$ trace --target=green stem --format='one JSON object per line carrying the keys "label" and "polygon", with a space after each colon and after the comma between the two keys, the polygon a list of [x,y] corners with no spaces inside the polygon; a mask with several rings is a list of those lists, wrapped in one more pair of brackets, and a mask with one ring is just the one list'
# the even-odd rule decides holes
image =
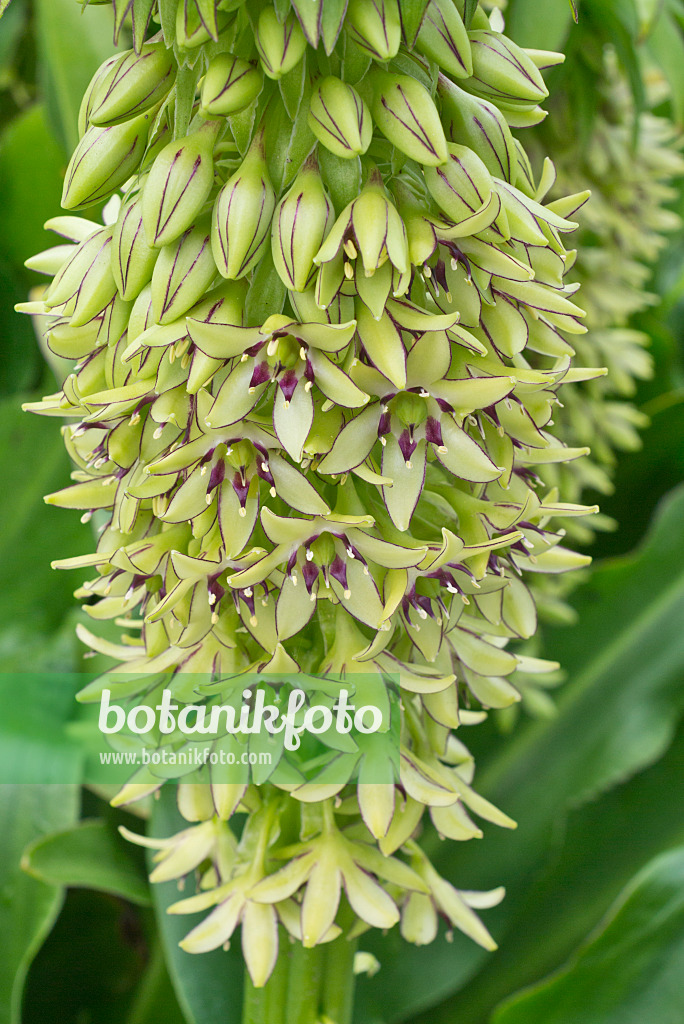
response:
{"label": "green stem", "polygon": [[243,1002],[242,1024],[266,1024],[267,1019],[266,1014],[266,1005],[267,997],[266,990],[271,981],[265,986],[261,988],[255,988],[247,970],[245,970],[245,976]]}
{"label": "green stem", "polygon": [[284,1017],[288,978],[288,955],[287,940],[284,930],[280,927],[279,934],[280,950],[273,973],[264,987],[256,989],[252,983],[249,973],[245,970],[245,979],[242,1024],[284,1024]]}
{"label": "green stem", "polygon": [[353,970],[354,960],[359,940],[349,940],[343,935],[325,947],[325,962],[323,996],[322,1002],[324,1015],[333,1024],[351,1024],[353,1012],[355,977]]}
{"label": "green stem", "polygon": [[[289,970],[288,989],[285,1010],[284,1024],[316,1024],[319,1020],[319,1004],[321,985],[323,974],[323,948],[319,946],[307,950],[301,943],[297,942],[289,951]],[[262,1024],[271,1024],[265,1020]]]}

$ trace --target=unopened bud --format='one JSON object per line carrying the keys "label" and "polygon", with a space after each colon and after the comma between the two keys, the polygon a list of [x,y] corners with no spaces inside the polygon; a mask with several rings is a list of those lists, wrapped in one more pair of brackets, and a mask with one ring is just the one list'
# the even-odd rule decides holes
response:
{"label": "unopened bud", "polygon": [[212,116],[227,116],[245,109],[260,94],[263,84],[263,77],[261,71],[251,63],[227,53],[223,53],[213,58],[210,63],[202,85],[201,95],[202,113]]}
{"label": "unopened bud", "polygon": [[421,83],[409,76],[392,74],[378,70],[373,73],[371,78],[374,94],[372,108],[373,117],[378,127],[390,142],[409,157],[426,166],[437,166],[446,162],[448,158],[447,144],[437,108],[429,93]]}
{"label": "unopened bud", "polygon": [[241,166],[222,188],[214,204],[211,239],[215,262],[221,275],[228,279],[238,279],[246,275],[259,260],[268,237],[275,205],[275,193],[269,177],[264,157],[262,140],[259,136],[252,145]]}
{"label": "unopened bud", "polygon": [[90,124],[90,116],[92,111],[102,83],[106,80],[119,59],[120,55],[116,53],[106,60],[98,69],[93,76],[87,87],[80,105],[78,121],[78,128],[79,138],[83,137]]}
{"label": "unopened bud", "polygon": [[373,126],[369,108],[355,89],[333,76],[324,79],[319,83],[312,96],[308,116],[308,124],[315,136],[329,151],[342,158],[352,159],[366,152],[372,140]]}
{"label": "unopened bud", "polygon": [[44,299],[50,309],[66,303],[71,326],[75,328],[86,324],[107,306],[117,291],[111,267],[112,232],[106,229],[97,232],[81,243],[68,261],[53,280]]}
{"label": "unopened bud", "polygon": [[500,33],[483,30],[469,32],[473,64],[473,75],[463,85],[469,91],[484,98],[511,104],[536,105],[548,96],[548,91],[541,75],[535,64],[525,51]]}
{"label": "unopened bud", "polygon": [[397,55],[401,41],[401,24],[398,4],[397,0],[375,0],[371,3],[366,0],[350,0],[347,14],[346,25],[353,40],[376,59],[382,61],[388,61]]}
{"label": "unopened bud", "polygon": [[131,50],[121,56],[101,81],[95,93],[89,123],[100,126],[115,124],[145,112],[162,100],[171,89],[175,76],[175,65],[170,53],[162,43],[144,44],[139,56]]}
{"label": "unopened bud", "polygon": [[[442,210],[457,224],[469,218],[487,203],[493,190],[493,183],[490,174],[482,160],[469,148],[462,146],[449,144],[449,160],[443,167],[426,169],[425,180],[430,193]],[[492,220],[498,210],[494,208]]]}
{"label": "unopened bud", "polygon": [[68,210],[84,209],[109,197],[137,170],[144,154],[152,115],[148,112],[120,125],[105,127],[92,127],[87,130],[71,157],[66,173],[61,206]]}
{"label": "unopened bud", "polygon": [[217,272],[211,249],[209,221],[207,217],[183,234],[175,243],[162,249],[152,274],[152,310],[155,322],[163,325],[175,321],[191,308],[205,294],[215,277]]}
{"label": "unopened bud", "polygon": [[207,199],[214,180],[213,147],[220,125],[219,121],[208,121],[194,134],[165,146],[153,164],[143,190],[142,201],[143,222],[148,243],[160,247],[174,241],[192,225]]}
{"label": "unopened bud", "polygon": [[112,266],[115,282],[121,297],[126,300],[134,300],[150,279],[159,251],[149,246],[143,229],[141,193],[139,192],[133,197],[128,199],[122,204],[113,234],[112,259]]}
{"label": "unopened bud", "polygon": [[307,47],[307,42],[297,19],[291,12],[284,22],[280,22],[273,7],[269,5],[260,15],[256,32],[256,45],[264,72],[272,79],[279,79],[295,67],[303,57]]}
{"label": "unopened bud", "polygon": [[470,40],[458,10],[451,0],[431,0],[426,13],[417,41],[417,49],[439,65],[443,71],[456,77],[469,77],[473,71]]}
{"label": "unopened bud", "polygon": [[492,175],[510,181],[514,174],[517,160],[514,141],[505,118],[498,108],[490,102],[470,94],[442,77],[439,87],[442,104],[442,118],[448,134],[453,142],[469,147],[478,155]]}
{"label": "unopened bud", "polygon": [[289,191],[279,204],[274,215],[272,234],[272,248],[274,264],[281,279],[289,290],[302,293],[310,282],[315,270],[313,261],[326,235],[334,216],[333,207],[327,195],[315,159],[306,163]]}

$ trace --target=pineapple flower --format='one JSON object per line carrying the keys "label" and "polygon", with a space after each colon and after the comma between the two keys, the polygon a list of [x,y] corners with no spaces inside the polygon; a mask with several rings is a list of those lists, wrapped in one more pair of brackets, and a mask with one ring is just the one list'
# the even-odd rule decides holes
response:
{"label": "pineapple flower", "polygon": [[402,908],[401,923],[401,934],[408,941],[417,945],[427,945],[436,938],[439,916],[443,917],[452,928],[457,928],[487,950],[493,951],[498,947],[474,910],[479,909],[488,909],[499,904],[504,897],[505,891],[502,887],[486,892],[458,890],[438,874],[416,842],[411,841],[405,848],[412,856],[412,865],[429,887],[429,893],[409,892]]}
{"label": "pineapple flower", "polygon": [[[79,210],[125,188],[102,224],[66,215],[48,223],[65,240],[30,263],[55,279],[39,298],[21,307],[45,323],[50,352],[73,362],[60,391],[32,409],[67,421],[62,434],[75,467],[72,484],[46,500],[98,519],[97,551],[56,564],[89,569],[93,577],[77,591],[94,623],[111,619],[124,630],[119,644],[79,624],[78,638],[125,670],[124,698],[144,690],[151,673],[166,673],[179,700],[231,699],[242,674],[257,671],[398,677],[402,697],[400,775],[395,784],[370,784],[360,755],[358,780],[340,785],[224,783],[210,766],[178,784],[179,810],[192,825],[171,839],[144,841],[157,850],[152,880],[198,878],[198,891],[172,912],[211,911],[182,943],[194,953],[226,944],[240,924],[245,958],[255,985],[263,985],[276,962],[279,924],[307,946],[335,938],[342,888],[358,919],[349,931],[400,924],[405,937],[420,944],[434,938],[438,914],[489,949],[493,942],[472,910],[494,904],[500,895],[461,892],[439,877],[415,843],[426,809],[438,834],[458,842],[481,836],[478,817],[510,828],[515,824],[474,789],[474,762],[457,731],[519,701],[529,682],[552,676],[556,666],[509,642],[535,635],[538,596],[556,593],[546,580],[588,562],[565,547],[559,521],[593,512],[577,503],[582,483],[606,484],[598,469],[581,458],[597,434],[600,459],[610,458],[611,439],[633,441],[636,422],[607,404],[601,372],[569,364],[608,362],[623,390],[640,367],[638,342],[586,336],[567,274],[576,260],[562,242],[586,196],[585,177],[570,182],[573,195],[552,199],[555,173],[547,160],[537,181],[514,129],[538,122],[545,87],[538,71],[554,58],[515,47],[477,10],[467,30],[453,3],[433,0],[414,47],[437,70],[433,76],[401,41],[395,4],[354,1],[338,21],[320,20],[299,1],[282,24],[269,7],[260,13],[256,46],[235,57],[201,48],[243,12],[208,12],[205,23],[184,4],[173,50],[158,38],[145,44],[146,20],[134,16],[135,53],[112,58],[94,75],[80,114],[81,142],[69,165],[64,203]],[[322,77],[304,96],[299,123],[317,138],[316,154],[300,154],[289,78],[258,102],[264,117],[233,116],[261,87],[262,76],[308,75],[307,45],[320,42],[341,77]],[[380,67],[350,84],[334,49],[343,23],[373,60],[398,56],[401,75]],[[580,268],[605,329],[612,315],[600,287],[626,264],[596,247]],[[184,119],[171,87],[179,56],[207,73],[180,137],[169,141]],[[667,223],[658,213],[666,193],[649,194],[643,244],[650,252]],[[122,806],[158,789],[162,780],[143,768],[114,800]],[[601,220],[631,248],[630,218],[604,200]],[[630,265],[614,297],[643,288],[644,274]],[[79,699],[95,702],[110,683],[106,675],[86,686]],[[225,823],[236,811],[247,816],[239,843]],[[242,70],[248,77],[237,90],[227,85]],[[557,394],[583,392],[562,407]],[[422,134],[411,129],[418,110]]]}
{"label": "pineapple flower", "polygon": [[353,911],[360,919],[373,927],[389,929],[399,921],[399,912],[395,903],[378,881],[378,877],[401,888],[426,892],[427,887],[414,871],[398,858],[384,856],[372,845],[348,839],[337,827],[331,801],[322,803],[322,830],[317,838],[278,850],[277,856],[289,859],[286,865],[258,882],[251,892],[251,898],[266,906],[291,898],[305,886],[301,902],[301,933],[304,946],[310,948],[320,943],[334,924],[343,887]]}
{"label": "pineapple flower", "polygon": [[[314,263],[320,267],[316,295],[319,306],[326,307],[346,281],[355,278],[354,263],[360,258],[364,277],[371,278],[389,262],[392,269],[390,281],[394,297],[404,296],[410,285],[410,263],[406,230],[394,204],[389,199],[379,172],[375,169],[371,173],[360,195],[346,207],[336,221],[314,259]],[[360,276],[357,268],[356,279]]]}

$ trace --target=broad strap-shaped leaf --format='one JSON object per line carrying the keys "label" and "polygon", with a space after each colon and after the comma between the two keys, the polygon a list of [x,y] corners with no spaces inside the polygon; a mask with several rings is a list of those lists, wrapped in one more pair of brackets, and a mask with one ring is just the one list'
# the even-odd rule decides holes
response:
{"label": "broad strap-shaped leaf", "polygon": [[105,821],[90,819],[33,841],[24,852],[21,864],[27,873],[50,885],[80,887],[108,892],[140,905],[147,905],[150,901],[148,882],[144,871],[135,854],[134,848],[127,844]]}
{"label": "broad strap-shaped leaf", "polygon": [[652,1020],[664,1024],[676,1024],[682,1017],[681,977],[684,970],[684,845],[656,857],[628,885],[609,912],[604,922],[561,972],[505,1003],[492,1017],[492,1024],[562,1024],[570,1020],[590,1021],[594,1024],[619,1024],[627,1020]]}
{"label": "broad strap-shaped leaf", "polygon": [[[158,928],[165,954],[167,966],[180,1005],[189,1024],[240,1024],[244,966],[239,942],[233,943],[229,951],[218,950],[198,956],[189,955],[179,948],[178,943],[206,914],[170,915],[166,913],[167,907],[178,901],[178,890],[174,882],[154,884],[152,892]],[[161,791],[159,800],[155,801],[149,833],[156,836],[170,836],[188,826],[177,810],[175,786],[164,786]]]}

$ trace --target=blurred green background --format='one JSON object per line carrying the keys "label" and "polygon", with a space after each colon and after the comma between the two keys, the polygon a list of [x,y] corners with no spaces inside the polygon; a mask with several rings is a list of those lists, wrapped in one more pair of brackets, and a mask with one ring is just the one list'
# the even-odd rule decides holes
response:
{"label": "blurred green background", "polygon": [[[591,549],[596,566],[569,599],[578,616],[574,626],[545,626],[541,654],[562,661],[566,682],[555,694],[555,711],[540,718],[522,717],[510,735],[496,719],[472,734],[481,791],[519,821],[518,833],[499,834],[490,826],[481,844],[428,843],[438,868],[464,888],[508,887],[507,900],[486,919],[501,948],[489,955],[459,935],[422,950],[409,947],[396,935],[366,937],[361,944],[382,962],[377,976],[359,979],[358,1024],[408,1021],[453,1024],[682,1024],[684,1015],[684,672],[684,230],[673,232],[653,271],[654,303],[629,324],[650,334],[655,375],[638,386],[634,404],[651,418],[640,450],[624,454],[617,464],[614,493],[600,496],[602,511],[619,522],[619,530],[599,534]],[[90,531],[73,513],[44,507],[41,495],[65,485],[69,470],[56,421],[23,415],[20,404],[58,387],[28,319],[12,311],[41,280],[23,267],[24,259],[49,244],[41,225],[57,212],[68,152],[75,142],[80,97],[93,71],[113,49],[110,7],[94,6],[83,16],[76,0],[0,0],[0,251],[0,522],[0,672],[51,670],[56,685],[44,702],[55,723],[75,716],[71,691],[60,687],[58,673],[86,669],[72,632],[78,614],[71,594],[79,577],[50,571],[49,560],[88,550]],[[176,950],[178,923],[163,916],[174,886],[149,891],[142,858],[116,836],[115,825],[132,819],[79,786],[79,757],[51,747],[49,732],[18,719],[0,725],[0,758],[51,757],[54,785],[0,787],[0,1024],[178,1023],[229,1024],[239,1020],[239,951],[193,958]],[[581,0],[577,26],[565,1],[511,0],[506,13],[507,29],[522,45],[567,51],[567,66],[550,80],[576,119],[578,152],[591,136],[600,56],[610,46],[637,105],[646,105],[646,85],[655,74],[663,80],[654,107],[681,127],[684,111],[684,5],[678,0]],[[163,801],[155,812],[155,832],[170,826],[173,808]],[[684,197],[671,205],[684,215]]]}

